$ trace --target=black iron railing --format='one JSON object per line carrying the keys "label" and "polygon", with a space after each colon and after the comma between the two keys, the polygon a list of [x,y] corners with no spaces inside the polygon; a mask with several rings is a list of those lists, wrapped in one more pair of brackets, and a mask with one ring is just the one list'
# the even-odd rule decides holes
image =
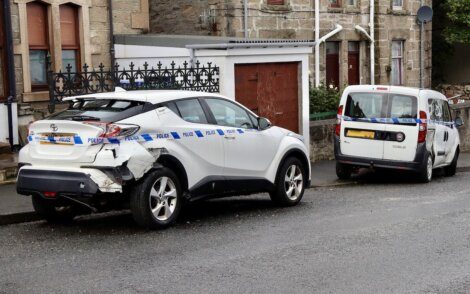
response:
{"label": "black iron railing", "polygon": [[189,66],[188,62],[184,62],[178,67],[174,61],[168,66],[163,66],[160,61],[155,67],[150,67],[146,61],[142,67],[137,67],[131,62],[128,68],[121,66],[117,64],[107,70],[102,63],[96,68],[91,69],[86,63],[83,67],[83,71],[72,71],[72,66],[68,65],[65,72],[61,71],[57,73],[50,71],[48,76],[49,84],[50,99],[51,111],[56,103],[60,103],[64,97],[74,96],[94,93],[114,91],[115,87],[121,87],[127,90],[162,89],[174,89],[189,90],[209,92],[219,92],[219,67],[213,66],[210,62],[204,65],[197,61],[193,66]]}

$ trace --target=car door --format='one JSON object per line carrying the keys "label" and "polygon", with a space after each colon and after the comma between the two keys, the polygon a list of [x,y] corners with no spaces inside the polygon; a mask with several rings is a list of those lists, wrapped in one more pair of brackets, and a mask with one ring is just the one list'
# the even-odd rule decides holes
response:
{"label": "car door", "polygon": [[434,166],[439,166],[445,162],[446,148],[446,141],[447,137],[446,132],[447,132],[446,127],[444,124],[443,115],[443,105],[442,100],[438,99],[429,99],[428,103],[429,105],[429,112],[430,116],[429,127],[435,129],[435,132],[433,144],[433,152],[435,156],[434,161]]}
{"label": "car door", "polygon": [[218,176],[222,178],[222,174],[224,165],[224,155],[222,137],[217,131],[218,127],[209,123],[198,97],[190,99],[183,99],[170,102],[164,104],[167,108],[157,111],[162,125],[163,135],[167,137],[170,141],[170,148],[169,152],[178,158],[184,165],[187,170],[189,188],[195,184],[200,184],[209,179],[216,181]]}
{"label": "car door", "polygon": [[205,98],[204,100],[223,136],[223,140],[225,165],[223,174],[228,178],[248,177],[250,178],[263,176],[274,158],[282,137],[280,130],[273,128],[260,131],[257,127],[257,118],[249,112],[243,107],[226,99],[216,98]]}
{"label": "car door", "polygon": [[400,161],[413,161],[415,157],[418,141],[419,127],[415,120],[418,116],[418,101],[417,97],[393,93],[388,94],[387,118],[391,119],[394,123],[390,123],[386,125],[385,132],[383,137],[384,143],[384,155],[382,159]]}
{"label": "car door", "polygon": [[353,92],[348,95],[344,111],[344,116],[341,125],[341,153],[350,156],[377,159],[383,159],[384,141],[380,139],[381,134],[385,131],[385,124],[378,123],[377,119],[384,118],[387,105],[387,92],[375,93],[377,92]]}
{"label": "car door", "polygon": [[453,158],[453,153],[458,135],[458,130],[454,124],[450,108],[448,102],[444,100],[441,100],[443,111],[443,118],[445,129],[445,160],[444,160],[447,164],[451,162]]}

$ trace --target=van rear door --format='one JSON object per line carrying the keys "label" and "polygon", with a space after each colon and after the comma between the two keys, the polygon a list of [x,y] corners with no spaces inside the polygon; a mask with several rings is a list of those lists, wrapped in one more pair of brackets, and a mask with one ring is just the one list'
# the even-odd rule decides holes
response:
{"label": "van rear door", "polygon": [[381,118],[385,117],[387,105],[387,91],[382,92],[365,92],[349,93],[347,98],[341,125],[341,144],[340,142],[341,153],[345,155],[359,157],[375,159],[382,159],[384,150],[384,141],[380,139],[381,134],[385,131],[386,124],[378,123],[377,118]]}
{"label": "van rear door", "polygon": [[415,157],[417,146],[419,126],[416,122],[418,115],[418,102],[417,97],[406,95],[391,93],[389,93],[387,111],[387,118],[390,120],[385,129],[386,131],[383,138],[384,142],[384,154],[383,159],[387,160],[404,161],[413,161]]}

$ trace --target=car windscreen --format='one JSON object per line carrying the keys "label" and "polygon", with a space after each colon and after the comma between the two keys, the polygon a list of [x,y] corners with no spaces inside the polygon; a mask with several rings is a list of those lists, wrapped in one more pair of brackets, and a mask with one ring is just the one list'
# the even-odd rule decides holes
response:
{"label": "car windscreen", "polygon": [[344,115],[353,118],[362,118],[366,119],[379,118],[402,119],[417,118],[417,98],[412,96],[390,93],[349,93],[347,100]]}
{"label": "car windscreen", "polygon": [[128,118],[144,111],[146,107],[146,102],[112,99],[79,99],[79,100],[71,102],[69,108],[65,110],[52,115],[47,119],[52,120],[64,120],[87,121],[93,121],[114,122]]}

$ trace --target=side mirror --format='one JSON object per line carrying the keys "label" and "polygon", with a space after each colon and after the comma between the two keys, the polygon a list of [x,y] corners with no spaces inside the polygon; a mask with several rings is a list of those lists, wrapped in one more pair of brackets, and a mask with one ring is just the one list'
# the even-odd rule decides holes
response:
{"label": "side mirror", "polygon": [[259,130],[263,130],[268,129],[272,125],[270,121],[266,118],[260,117],[258,119],[258,128]]}
{"label": "side mirror", "polygon": [[458,128],[464,125],[463,120],[459,117],[458,116],[455,120],[455,124],[457,128]]}

